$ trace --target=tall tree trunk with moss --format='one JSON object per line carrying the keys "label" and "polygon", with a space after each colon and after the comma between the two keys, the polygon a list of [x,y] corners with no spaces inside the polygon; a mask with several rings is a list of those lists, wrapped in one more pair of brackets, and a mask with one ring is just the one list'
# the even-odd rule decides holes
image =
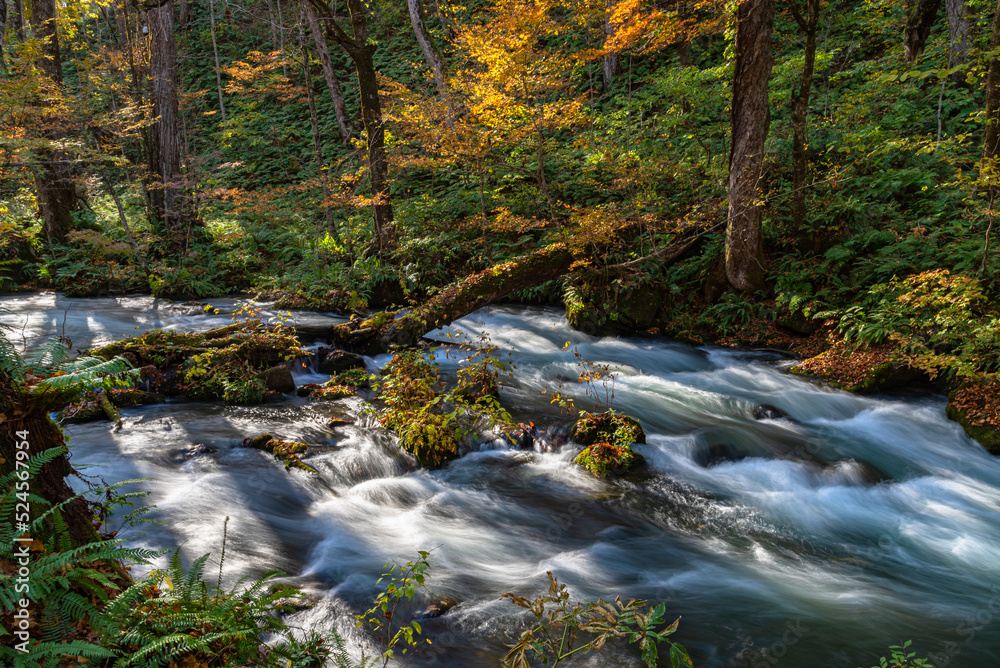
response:
{"label": "tall tree trunk with moss", "polygon": [[939,12],[941,0],[917,0],[916,4],[911,9],[906,22],[904,37],[904,50],[906,59],[910,62],[915,62],[923,51],[931,30]]}
{"label": "tall tree trunk with moss", "polygon": [[[982,177],[986,177],[990,182],[995,182],[997,178],[997,161],[1000,156],[1000,52],[1000,0],[998,0],[993,20],[990,44],[991,57],[989,63],[989,70],[986,83],[985,100],[986,104],[984,138],[983,144]],[[996,186],[992,186],[990,192],[996,191]]]}
{"label": "tall tree trunk with moss", "polygon": [[182,144],[178,94],[178,68],[173,16],[173,1],[169,0],[160,6],[147,11],[151,46],[150,69],[153,122],[150,128],[149,168],[156,182],[151,192],[151,197],[162,234],[167,238],[167,247],[173,250],[186,248],[193,223],[193,214],[190,198],[186,190],[182,173]]}
{"label": "tall tree trunk with moss", "polygon": [[325,81],[333,103],[338,126],[343,143],[348,143],[352,135],[348,113],[340,83],[333,66],[326,37],[321,27],[315,10],[309,3],[305,3],[304,7],[311,33],[323,71]]}
{"label": "tall tree trunk with moss", "polygon": [[381,253],[394,245],[393,212],[390,196],[390,187],[385,146],[384,126],[376,72],[373,59],[376,46],[368,40],[368,10],[363,0],[347,0],[353,36],[349,36],[336,20],[331,6],[324,0],[308,0],[316,10],[329,37],[340,45],[352,59],[357,73],[362,113],[367,139],[369,173],[373,203],[374,242],[373,246],[376,252]]}
{"label": "tall tree trunk with moss", "polygon": [[[46,147],[39,152],[40,164],[36,172],[36,189],[40,212],[43,220],[43,233],[49,242],[62,241],[72,225],[71,213],[76,208],[77,196],[68,154]],[[35,37],[43,42],[37,66],[55,89],[62,85],[62,63],[57,30],[55,0],[31,0],[31,25]],[[57,118],[44,119],[48,128],[43,136],[49,141],[58,141],[65,135],[58,127]]]}
{"label": "tall tree trunk with moss", "polygon": [[771,40],[774,17],[774,0],[742,0],[738,6],[734,72],[731,112],[731,145],[729,165],[729,202],[725,254],[727,279],[739,291],[754,291],[763,287],[763,269],[760,192],[759,186],[763,173],[765,143],[768,134],[770,118],[768,96],[768,87],[773,59]]}
{"label": "tall tree trunk with moss", "polygon": [[797,233],[804,228],[806,214],[806,191],[807,161],[806,146],[807,142],[806,131],[811,87],[814,73],[817,29],[820,5],[819,0],[806,0],[805,15],[802,14],[796,0],[789,0],[790,9],[805,38],[803,67],[797,87],[793,90],[792,109],[793,145],[792,149],[793,167],[792,201],[793,223]]}
{"label": "tall tree trunk with moss", "polygon": [[7,21],[17,40],[21,42],[25,41],[25,31],[24,26],[25,22],[24,5],[23,0],[8,0],[8,17]]}

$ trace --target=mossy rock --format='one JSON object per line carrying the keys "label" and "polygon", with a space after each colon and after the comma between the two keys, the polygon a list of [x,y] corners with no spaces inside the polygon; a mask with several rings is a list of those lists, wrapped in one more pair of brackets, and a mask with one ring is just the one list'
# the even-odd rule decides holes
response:
{"label": "mossy rock", "polygon": [[301,461],[299,455],[304,453],[309,449],[306,444],[298,442],[287,442],[277,438],[268,433],[243,440],[243,446],[268,452],[285,465],[285,469],[288,470],[293,467],[312,473],[317,474],[315,469]]}
{"label": "mossy rock", "polygon": [[367,389],[371,387],[370,382],[370,376],[369,372],[362,368],[352,368],[338,373],[325,383],[324,387],[344,386],[359,389]]}
{"label": "mossy rock", "polygon": [[334,349],[329,351],[322,355],[317,368],[320,373],[334,375],[352,369],[364,369],[364,360],[361,356],[341,350]]}
{"label": "mossy rock", "polygon": [[647,441],[644,432],[639,422],[632,417],[611,411],[596,414],[586,413],[575,423],[571,433],[572,440],[582,445],[587,446],[602,442],[617,446],[629,446],[635,443],[643,444]]}
{"label": "mossy rock", "polygon": [[928,385],[928,379],[925,374],[897,360],[894,349],[886,344],[865,348],[852,349],[841,343],[790,368],[792,374],[817,378],[846,391],[859,394],[868,394],[902,388]]}
{"label": "mossy rock", "polygon": [[574,329],[593,335],[625,335],[647,330],[654,325],[664,303],[670,298],[661,286],[641,283],[623,283],[616,281],[608,284],[577,286],[564,292],[564,304],[568,321]]}
{"label": "mossy rock", "polygon": [[635,468],[645,463],[644,457],[632,450],[628,445],[616,445],[606,442],[598,442],[587,447],[576,457],[575,462],[599,478],[606,478],[612,475],[622,475]]}
{"label": "mossy rock", "polygon": [[356,393],[356,388],[344,385],[333,385],[319,388],[313,391],[309,396],[310,400],[326,401],[330,401],[352,396]]}
{"label": "mossy rock", "polygon": [[971,383],[961,386],[949,394],[949,402],[946,409],[947,417],[961,425],[968,436],[978,442],[989,452],[994,455],[1000,455],[1000,432],[993,418],[1000,408],[1000,394],[995,385],[990,384],[982,385]]}
{"label": "mossy rock", "polygon": [[300,397],[309,397],[313,392],[322,388],[324,386],[317,384],[304,384],[296,388],[296,395]]}

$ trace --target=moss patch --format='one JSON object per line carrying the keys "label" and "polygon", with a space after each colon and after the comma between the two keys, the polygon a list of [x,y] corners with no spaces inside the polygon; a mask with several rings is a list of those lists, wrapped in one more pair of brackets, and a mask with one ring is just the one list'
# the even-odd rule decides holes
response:
{"label": "moss patch", "polygon": [[618,446],[627,446],[637,443],[645,443],[646,439],[643,429],[637,420],[626,415],[609,411],[602,413],[594,414],[586,413],[574,425],[571,435],[572,440],[583,445],[591,445],[603,442]]}
{"label": "moss patch", "polygon": [[644,463],[644,458],[639,454],[635,452],[627,445],[616,445],[606,442],[598,442],[587,447],[576,457],[575,462],[599,478],[605,478],[612,474],[620,475]]}

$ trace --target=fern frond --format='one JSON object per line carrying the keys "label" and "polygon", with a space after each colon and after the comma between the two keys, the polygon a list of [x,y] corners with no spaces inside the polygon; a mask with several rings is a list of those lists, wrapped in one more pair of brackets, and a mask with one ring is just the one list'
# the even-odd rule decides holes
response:
{"label": "fern frond", "polygon": [[70,351],[66,339],[59,337],[48,340],[24,355],[24,366],[27,371],[37,375],[49,373],[69,359]]}

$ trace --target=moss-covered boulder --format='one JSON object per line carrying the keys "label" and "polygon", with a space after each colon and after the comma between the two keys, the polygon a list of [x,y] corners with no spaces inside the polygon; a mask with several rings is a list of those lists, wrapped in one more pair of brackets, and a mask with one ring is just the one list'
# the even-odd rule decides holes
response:
{"label": "moss-covered boulder", "polygon": [[341,386],[351,387],[357,389],[367,389],[371,387],[371,376],[368,371],[362,368],[352,368],[336,374],[328,381],[324,385],[324,387]]}
{"label": "moss-covered boulder", "polygon": [[295,392],[296,386],[290,370],[287,366],[282,364],[271,368],[262,373],[261,377],[267,390],[285,393],[290,393]]}
{"label": "moss-covered boulder", "polygon": [[862,394],[867,394],[917,385],[927,385],[927,378],[923,373],[909,366],[896,355],[893,346],[888,344],[867,347],[853,348],[841,342],[822,352],[790,368],[790,373],[815,377],[847,391]]}
{"label": "moss-covered boulder", "polygon": [[243,446],[265,451],[271,453],[275,458],[284,463],[286,470],[294,467],[312,473],[318,473],[315,469],[301,461],[299,455],[306,453],[309,447],[305,444],[298,442],[288,442],[277,438],[268,433],[243,440]]}
{"label": "moss-covered boulder", "polygon": [[963,428],[969,437],[977,441],[991,454],[1000,455],[1000,384],[995,380],[991,382],[969,383],[950,393],[946,411],[949,418],[959,423]]}
{"label": "moss-covered boulder", "polygon": [[605,478],[611,475],[622,475],[644,463],[644,458],[633,450],[627,445],[617,445],[607,442],[598,442],[587,447],[576,457],[575,462],[598,477]]}
{"label": "moss-covered boulder", "polygon": [[611,411],[601,413],[583,415],[576,423],[571,432],[571,439],[580,444],[587,446],[575,459],[576,463],[602,479],[611,475],[621,475],[643,464],[645,460],[639,453],[634,452],[630,446],[637,443],[646,443],[646,437],[639,422],[629,416]]}
{"label": "moss-covered boulder", "polygon": [[564,292],[564,303],[568,321],[573,328],[592,335],[623,335],[647,330],[654,325],[663,305],[668,299],[668,294],[660,284],[646,282],[644,278],[628,276],[605,283],[583,282],[569,285]]}
{"label": "moss-covered boulder", "polygon": [[149,380],[152,388],[170,396],[180,396],[191,399],[214,400],[221,399],[232,404],[252,404],[264,402],[268,397],[270,380],[281,391],[294,391],[294,381],[289,387],[290,373],[284,365],[289,360],[307,356],[290,330],[282,327],[268,327],[256,320],[232,325],[201,333],[185,333],[155,330],[93,350],[92,355],[108,359],[120,354],[135,366],[143,368],[143,377]]}
{"label": "moss-covered boulder", "polygon": [[344,385],[331,385],[321,387],[311,392],[309,396],[310,400],[319,401],[328,401],[340,399],[347,397],[352,396],[356,393],[356,388]]}
{"label": "moss-covered boulder", "polygon": [[638,421],[629,416],[611,411],[600,413],[585,413],[575,424],[571,432],[572,440],[582,445],[589,445],[601,442],[607,442],[616,445],[628,446],[637,443],[644,444],[646,439],[643,429]]}

